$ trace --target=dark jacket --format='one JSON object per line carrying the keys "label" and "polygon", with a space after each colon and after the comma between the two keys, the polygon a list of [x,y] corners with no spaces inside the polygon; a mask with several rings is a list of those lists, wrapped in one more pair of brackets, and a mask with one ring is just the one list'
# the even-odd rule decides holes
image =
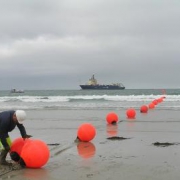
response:
{"label": "dark jacket", "polygon": [[9,146],[7,142],[6,143],[6,139],[8,136],[8,132],[11,132],[16,126],[16,124],[19,129],[22,137],[25,137],[26,135],[26,131],[24,126],[22,125],[24,124],[19,124],[17,121],[17,123],[13,121],[13,114],[16,112],[12,110],[10,111],[5,111],[0,113],[0,139],[3,146],[5,147]]}

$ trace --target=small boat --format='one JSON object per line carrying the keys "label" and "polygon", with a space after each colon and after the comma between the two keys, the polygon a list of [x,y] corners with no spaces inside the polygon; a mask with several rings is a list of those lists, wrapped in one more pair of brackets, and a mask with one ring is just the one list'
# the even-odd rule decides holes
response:
{"label": "small boat", "polygon": [[11,91],[9,92],[14,93],[24,93],[24,90],[11,89]]}
{"label": "small boat", "polygon": [[104,84],[98,84],[97,80],[95,78],[93,74],[92,76],[89,80],[87,84],[84,85],[80,85],[81,89],[86,90],[120,90],[125,89],[125,86],[121,83]]}

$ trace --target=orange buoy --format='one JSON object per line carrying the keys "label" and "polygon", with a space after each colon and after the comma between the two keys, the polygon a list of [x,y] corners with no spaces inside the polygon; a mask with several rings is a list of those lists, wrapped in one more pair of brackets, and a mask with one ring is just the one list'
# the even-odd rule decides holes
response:
{"label": "orange buoy", "polygon": [[127,117],[131,119],[135,118],[136,114],[136,113],[135,109],[131,108],[127,110],[126,113]]}
{"label": "orange buoy", "polygon": [[50,155],[50,153],[48,147],[43,141],[39,140],[28,140],[24,146],[23,146],[20,157],[24,160],[26,167],[33,168],[39,168],[45,165],[49,159]]}
{"label": "orange buoy", "polygon": [[146,105],[142,105],[140,109],[140,112],[143,113],[147,113],[148,111],[148,107]]}
{"label": "orange buoy", "polygon": [[96,149],[93,143],[89,142],[79,142],[77,145],[77,149],[78,153],[81,157],[87,159],[85,158],[90,158],[94,156],[96,151]]}
{"label": "orange buoy", "polygon": [[107,113],[106,120],[108,124],[114,124],[118,122],[118,115],[116,113],[112,112],[108,114]]}
{"label": "orange buoy", "polygon": [[158,103],[160,103],[164,100],[161,98],[159,98],[157,99]]}
{"label": "orange buoy", "polygon": [[151,102],[155,105],[159,104],[158,103],[158,99],[157,101],[156,99]]}
{"label": "orange buoy", "polygon": [[152,103],[151,102],[148,106],[150,110],[151,109],[155,108],[155,105]]}
{"label": "orange buoy", "polygon": [[94,126],[88,123],[85,123],[83,124],[79,127],[77,132],[77,136],[81,142],[82,141],[87,142],[92,140],[95,136],[96,134],[96,130]]}

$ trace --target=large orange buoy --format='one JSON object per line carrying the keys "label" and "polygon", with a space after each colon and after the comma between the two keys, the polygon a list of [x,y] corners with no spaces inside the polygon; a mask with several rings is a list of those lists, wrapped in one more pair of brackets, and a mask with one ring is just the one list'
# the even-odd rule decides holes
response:
{"label": "large orange buoy", "polygon": [[127,117],[131,119],[135,118],[136,114],[136,113],[135,109],[131,108],[127,110],[126,113]]}
{"label": "large orange buoy", "polygon": [[151,109],[155,108],[155,105],[152,103],[151,102],[148,106],[150,110]]}
{"label": "large orange buoy", "polygon": [[94,126],[88,123],[85,123],[83,124],[79,127],[77,132],[77,136],[81,142],[82,141],[87,142],[92,140],[95,136],[96,134],[96,130]]}
{"label": "large orange buoy", "polygon": [[140,109],[140,112],[143,113],[147,113],[148,111],[148,107],[146,105],[142,105]]}
{"label": "large orange buoy", "polygon": [[118,115],[116,113],[112,112],[108,114],[107,113],[106,120],[108,124],[114,124],[118,122]]}
{"label": "large orange buoy", "polygon": [[89,142],[79,142],[77,145],[77,149],[78,153],[81,157],[87,159],[85,158],[90,158],[94,156],[96,151],[96,149],[93,143]]}
{"label": "large orange buoy", "polygon": [[23,147],[21,153],[21,157],[25,163],[26,167],[33,168],[39,168],[45,165],[49,159],[50,153],[48,147],[43,141],[39,140],[30,140],[26,142],[26,143]]}

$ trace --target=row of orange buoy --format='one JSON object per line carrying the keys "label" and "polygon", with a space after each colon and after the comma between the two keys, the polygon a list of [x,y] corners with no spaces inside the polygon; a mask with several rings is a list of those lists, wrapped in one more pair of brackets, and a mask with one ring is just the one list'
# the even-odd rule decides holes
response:
{"label": "row of orange buoy", "polygon": [[154,99],[152,102],[147,105],[145,105],[141,106],[140,111],[142,113],[147,113],[148,111],[148,109],[154,109],[156,105],[157,105],[162,102],[163,102],[163,100],[167,97],[163,96],[157,99]]}
{"label": "row of orange buoy", "polygon": [[[80,141],[87,142],[91,141],[95,136],[96,134],[96,130],[94,126],[92,124],[88,123],[85,123],[80,126],[79,127],[77,132],[77,136]],[[165,97],[164,95],[163,97],[161,97],[152,101],[152,102],[147,105],[142,105],[140,108],[140,112],[143,113],[147,113],[148,111],[148,109],[152,109],[155,108],[156,105],[162,102]],[[115,124],[117,123],[119,119],[117,114],[115,112],[111,112],[107,114],[106,119],[107,123],[110,124]],[[136,110],[133,108],[129,108],[128,110],[127,108],[126,114],[128,119],[135,119],[136,115]]]}
{"label": "row of orange buoy", "polygon": [[[162,100],[166,97],[164,96],[161,97],[157,99],[155,99],[147,105],[142,105],[140,108],[140,112],[143,113],[147,113],[149,109],[154,109],[156,105],[157,105],[162,102],[164,101]],[[127,110],[126,113],[127,117],[130,119],[134,119],[136,117],[136,113],[135,109],[131,108]]]}

